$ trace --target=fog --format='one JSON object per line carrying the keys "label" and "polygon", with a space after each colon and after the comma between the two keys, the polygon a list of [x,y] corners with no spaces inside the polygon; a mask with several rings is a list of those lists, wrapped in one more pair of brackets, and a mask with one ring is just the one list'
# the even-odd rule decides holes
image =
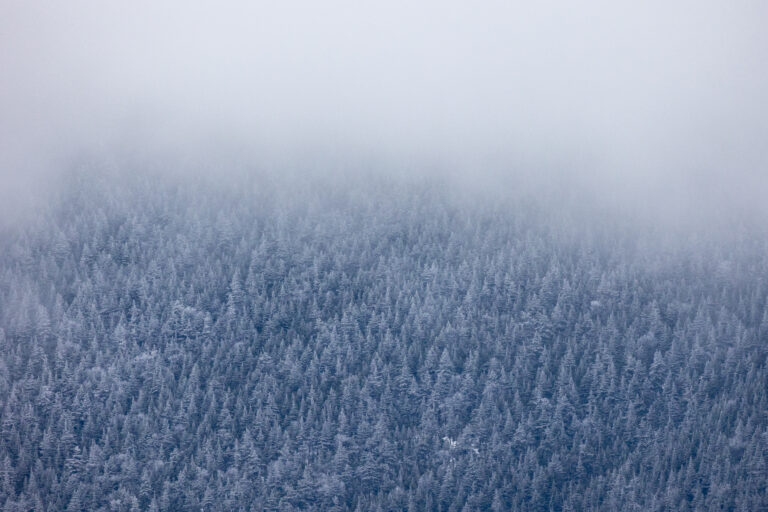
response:
{"label": "fog", "polygon": [[0,177],[4,216],[19,211],[75,162],[93,158],[160,157],[183,171],[191,162],[239,160],[255,167],[299,167],[309,161],[316,168],[372,166],[386,173],[438,173],[467,184],[513,186],[518,177],[581,187],[593,196],[642,210],[662,210],[674,215],[734,210],[765,214],[762,202],[768,190],[768,30],[768,5],[761,1],[681,1],[485,2],[430,1],[130,2],[31,2],[4,0],[0,10]]}

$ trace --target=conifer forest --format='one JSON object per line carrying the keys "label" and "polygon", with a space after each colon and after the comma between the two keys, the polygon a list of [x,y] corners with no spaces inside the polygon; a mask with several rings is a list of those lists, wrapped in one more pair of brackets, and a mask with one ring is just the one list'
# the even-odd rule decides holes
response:
{"label": "conifer forest", "polygon": [[0,509],[6,512],[184,510],[217,511],[409,511],[768,510],[768,238],[763,227],[735,222],[720,230],[662,228],[594,212],[565,197],[561,210],[525,198],[481,200],[425,179],[407,183],[384,177],[346,180],[233,178],[222,184],[211,176],[180,180],[149,173],[107,179],[97,173],[74,174],[33,220],[0,231]]}

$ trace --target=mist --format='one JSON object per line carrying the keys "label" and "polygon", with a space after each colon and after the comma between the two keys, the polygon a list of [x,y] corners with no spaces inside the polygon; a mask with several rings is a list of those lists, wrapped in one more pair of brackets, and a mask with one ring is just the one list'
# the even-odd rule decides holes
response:
{"label": "mist", "polygon": [[768,510],[768,3],[764,0],[390,1],[47,1],[0,0],[0,511],[352,510]]}
{"label": "mist", "polygon": [[232,163],[252,168],[301,170],[374,169],[382,174],[443,175],[464,186],[495,189],[499,183],[511,188],[524,181],[579,188],[596,198],[644,213],[663,211],[663,216],[718,215],[725,210],[765,215],[762,199],[768,191],[768,65],[768,37],[764,28],[768,7],[760,1],[615,2],[588,0],[576,6],[565,2],[356,2],[138,2],[122,5],[82,1],[62,3],[3,2],[0,30],[0,170],[5,216],[22,210],[78,161],[161,161],[181,174],[202,167],[221,174]]}

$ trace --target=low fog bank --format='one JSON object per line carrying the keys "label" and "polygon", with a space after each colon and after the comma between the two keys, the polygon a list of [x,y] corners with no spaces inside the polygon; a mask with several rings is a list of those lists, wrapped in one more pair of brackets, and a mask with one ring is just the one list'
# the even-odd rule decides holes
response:
{"label": "low fog bank", "polygon": [[156,153],[82,158],[72,162],[69,170],[29,192],[23,206],[0,222],[0,244],[29,236],[43,239],[60,230],[69,231],[71,222],[90,218],[118,224],[139,217],[163,227],[165,216],[151,213],[161,211],[188,220],[191,228],[201,222],[218,226],[244,218],[282,230],[295,219],[330,219],[351,229],[360,223],[409,229],[439,221],[446,211],[454,212],[457,234],[465,223],[488,222],[488,230],[512,229],[551,236],[565,247],[576,247],[595,239],[601,248],[635,246],[638,258],[667,258],[674,263],[716,249],[731,253],[763,252],[768,239],[768,218],[755,202],[738,207],[740,203],[723,197],[719,205],[691,192],[686,195],[660,188],[632,191],[563,171],[536,172],[535,167],[503,168],[494,173],[490,165],[483,165],[484,180],[467,179],[467,170],[400,164],[375,158],[339,159],[315,154],[260,160],[258,164],[250,157],[227,150],[226,155],[211,154],[204,158],[180,160],[178,154]]}
{"label": "low fog bank", "polygon": [[760,1],[646,2],[641,4],[587,0],[576,9],[560,0],[529,5],[512,2],[441,2],[368,4],[342,1],[318,4],[297,0],[287,2],[155,3],[139,1],[128,8],[87,1],[33,5],[16,1],[5,2],[0,20],[0,213],[4,224],[16,224],[44,206],[70,178],[73,169],[89,168],[101,173],[157,172],[183,181],[205,172],[215,181],[249,174],[273,181],[310,179],[342,184],[352,175],[447,183],[462,194],[502,201],[530,197],[554,209],[577,203],[602,215],[622,214],[645,222],[708,228],[736,217],[757,222],[767,218],[768,172],[768,38],[763,26],[768,10]]}

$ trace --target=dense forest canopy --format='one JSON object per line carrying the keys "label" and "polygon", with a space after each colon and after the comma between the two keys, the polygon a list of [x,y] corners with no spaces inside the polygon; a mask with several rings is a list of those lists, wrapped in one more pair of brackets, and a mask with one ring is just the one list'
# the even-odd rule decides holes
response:
{"label": "dense forest canopy", "polygon": [[768,499],[768,237],[754,228],[727,225],[728,232],[647,226],[578,206],[575,199],[542,205],[520,193],[507,201],[482,199],[433,182],[405,183],[387,178],[300,182],[241,177],[224,186],[212,178],[177,180],[163,175],[101,178],[89,173],[73,176],[37,220],[0,234],[0,509],[6,511],[87,510],[767,510]]}

